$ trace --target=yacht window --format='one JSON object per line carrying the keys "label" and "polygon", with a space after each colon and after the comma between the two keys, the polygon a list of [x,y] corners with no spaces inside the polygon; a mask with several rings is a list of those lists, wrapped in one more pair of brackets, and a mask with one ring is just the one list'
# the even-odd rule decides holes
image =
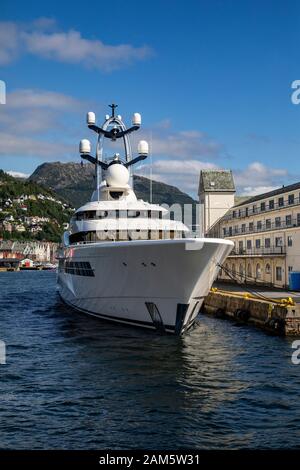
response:
{"label": "yacht window", "polygon": [[65,272],[69,274],[81,276],[90,276],[94,277],[94,272],[89,262],[70,262],[66,261],[64,265]]}
{"label": "yacht window", "polygon": [[78,212],[76,215],[76,220],[89,220],[99,218],[103,218],[107,217],[108,213],[107,211],[85,211],[81,212]]}
{"label": "yacht window", "polygon": [[134,218],[139,217],[140,215],[140,211],[137,211],[129,210],[127,214],[129,216],[127,217]]}
{"label": "yacht window", "polygon": [[106,218],[108,215],[108,211],[99,211],[101,210],[97,211],[97,218],[99,219]]}
{"label": "yacht window", "polygon": [[161,219],[162,217],[162,212],[158,211],[148,211],[148,217],[151,218],[149,217],[153,218],[157,219],[157,218]]}
{"label": "yacht window", "polygon": [[96,211],[88,211],[86,212],[85,213],[85,217],[83,218],[88,219],[94,219],[96,215]]}
{"label": "yacht window", "polygon": [[167,230],[144,230],[136,229],[134,230],[108,230],[81,232],[76,233],[70,235],[70,244],[85,243],[91,243],[105,241],[113,241],[136,240],[142,239],[143,240],[151,240],[168,239],[181,238],[185,237],[185,233],[181,231]]}

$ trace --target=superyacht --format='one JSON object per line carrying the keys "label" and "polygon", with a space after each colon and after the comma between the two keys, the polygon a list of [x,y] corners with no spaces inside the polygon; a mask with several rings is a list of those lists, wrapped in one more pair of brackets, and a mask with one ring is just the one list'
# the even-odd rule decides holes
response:
{"label": "superyacht", "polygon": [[[98,135],[95,156],[91,156],[91,143],[84,138],[79,145],[81,158],[95,165],[96,186],[90,201],[75,211],[70,223],[69,230],[64,233],[60,252],[57,282],[60,295],[65,302],[76,310],[101,319],[156,330],[162,333],[183,334],[194,324],[204,299],[217,275],[219,268],[231,250],[233,245],[231,241],[221,239],[195,238],[183,222],[169,219],[168,212],[164,207],[137,199],[133,186],[133,166],[148,157],[148,143],[144,140],[139,141],[137,156],[133,159],[129,135],[141,127],[141,115],[134,112],[131,126],[127,128],[120,115],[115,114],[117,106],[113,104],[101,128],[97,124],[94,112],[87,113],[87,126]],[[124,155],[114,153],[110,159],[104,158],[103,149],[105,138],[115,144],[120,138],[124,148]]]}

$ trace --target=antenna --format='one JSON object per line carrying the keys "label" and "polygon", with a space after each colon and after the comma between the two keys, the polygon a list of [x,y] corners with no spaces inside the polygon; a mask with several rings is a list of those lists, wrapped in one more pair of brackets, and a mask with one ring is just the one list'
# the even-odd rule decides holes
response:
{"label": "antenna", "polygon": [[112,116],[110,117],[115,117],[115,109],[119,106],[113,103],[110,105],[108,106],[111,107],[112,111]]}
{"label": "antenna", "polygon": [[98,202],[100,198],[100,172],[102,169],[101,177],[103,177],[103,171],[107,170],[109,165],[103,161],[103,144],[105,138],[115,141],[119,139],[123,140],[125,155],[125,162],[120,161],[120,163],[129,169],[131,185],[133,189],[133,179],[132,166],[138,162],[148,157],[148,143],[142,139],[138,145],[138,156],[133,159],[132,156],[130,141],[128,137],[130,133],[139,130],[142,121],[140,113],[134,113],[132,119],[132,123],[131,127],[127,128],[120,115],[115,116],[115,111],[118,105],[114,103],[108,106],[112,109],[110,117],[107,113],[102,128],[96,124],[96,118],[95,113],[91,111],[87,113],[87,124],[89,129],[94,131],[97,135],[97,143],[95,157],[90,154],[91,150],[91,144],[87,139],[83,139],[80,143],[80,154],[82,158],[95,165],[96,191]]}
{"label": "antenna", "polygon": [[152,160],[152,150],[151,152],[152,146],[152,131],[151,129],[150,138],[150,171],[150,202],[152,205],[153,193],[152,176],[153,175]]}

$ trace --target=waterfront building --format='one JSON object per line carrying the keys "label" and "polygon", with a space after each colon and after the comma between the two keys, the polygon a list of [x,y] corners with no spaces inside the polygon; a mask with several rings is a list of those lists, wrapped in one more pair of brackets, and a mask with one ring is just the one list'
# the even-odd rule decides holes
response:
{"label": "waterfront building", "polygon": [[279,287],[286,287],[289,283],[289,272],[294,271],[300,271],[300,182],[288,186],[284,186],[275,190],[248,198],[232,205],[215,223],[210,225],[206,232],[206,236],[224,238],[232,240],[235,244],[233,249],[226,261],[224,267],[220,272],[219,278],[223,280],[231,280],[231,275],[240,282],[263,284]]}
{"label": "waterfront building", "polygon": [[198,191],[200,207],[200,222],[203,233],[206,234],[211,226],[225,214],[234,204],[235,187],[233,178],[232,171],[228,170],[202,170],[200,174],[200,178]]}
{"label": "waterfront building", "polygon": [[30,242],[22,241],[2,240],[0,243],[0,259],[9,258],[14,258],[23,259],[24,257],[29,258],[34,261],[41,262],[55,262],[56,253],[58,245],[56,243],[35,241]]}

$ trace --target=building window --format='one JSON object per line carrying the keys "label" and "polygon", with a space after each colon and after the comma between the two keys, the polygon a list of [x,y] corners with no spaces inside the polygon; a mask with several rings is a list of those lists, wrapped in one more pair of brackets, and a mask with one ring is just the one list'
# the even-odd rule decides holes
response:
{"label": "building window", "polygon": [[292,223],[292,217],[291,215],[287,215],[286,218],[286,226],[290,226]]}
{"label": "building window", "polygon": [[276,237],[275,240],[275,246],[278,247],[282,247],[282,237]]}
{"label": "building window", "polygon": [[248,217],[248,213],[249,211],[248,207],[246,207],[245,212],[245,216]]}
{"label": "building window", "polygon": [[265,225],[266,223],[266,229],[271,229],[271,219],[266,219]]}
{"label": "building window", "polygon": [[274,209],[274,200],[270,200],[269,203],[269,207],[270,211],[272,209]]}
{"label": "building window", "polygon": [[243,241],[239,241],[239,253],[242,254],[243,252]]}
{"label": "building window", "polygon": [[232,227],[229,227],[229,236],[232,236]]}
{"label": "building window", "polygon": [[236,272],[235,264],[232,264],[232,274],[235,278]]}
{"label": "building window", "polygon": [[292,272],[293,270],[293,266],[288,266],[288,272]]}
{"label": "building window", "polygon": [[266,274],[270,274],[271,272],[271,268],[269,263],[267,263],[265,267],[265,272]]}
{"label": "building window", "polygon": [[284,206],[284,199],[285,198],[281,197],[279,198],[278,199],[278,206],[280,207]]}
{"label": "building window", "polygon": [[244,274],[243,266],[241,263],[239,266],[239,273],[241,280],[243,280]]}
{"label": "building window", "polygon": [[236,211],[233,211],[232,216],[234,218],[236,218]]}
{"label": "building window", "polygon": [[297,213],[297,224],[299,227],[300,223],[300,213]]}
{"label": "building window", "polygon": [[254,227],[254,226],[253,222],[250,222],[249,225],[249,231],[253,231]]}
{"label": "building window", "polygon": [[238,211],[238,216],[241,217],[241,210]]}
{"label": "building window", "polygon": [[250,262],[247,267],[247,276],[251,278],[252,276],[252,270]]}
{"label": "building window", "polygon": [[278,281],[282,281],[282,267],[276,266],[276,280]]}
{"label": "building window", "polygon": [[246,229],[246,224],[242,224],[241,229],[242,233],[245,233]]}
{"label": "building window", "polygon": [[262,202],[260,206],[260,210],[263,211],[267,210],[266,209],[266,205],[265,202]]}
{"label": "building window", "polygon": [[248,250],[250,250],[252,247],[252,241],[251,240],[247,240],[246,245]]}
{"label": "building window", "polygon": [[259,263],[256,265],[256,277],[257,279],[261,279],[261,267]]}
{"label": "building window", "polygon": [[226,234],[226,228],[223,228],[223,235],[225,238]]}
{"label": "building window", "polygon": [[256,205],[253,205],[253,213],[256,213]]}
{"label": "building window", "polygon": [[265,248],[270,248],[271,244],[271,242],[270,238],[265,238]]}
{"label": "building window", "polygon": [[262,230],[262,221],[258,221],[257,224],[257,230]]}
{"label": "building window", "polygon": [[291,205],[289,204],[294,204],[294,198],[295,200],[294,195],[295,194],[290,194],[288,197],[288,204]]}
{"label": "building window", "polygon": [[260,239],[256,239],[255,241],[255,245],[258,250],[261,246],[261,240]]}
{"label": "building window", "polygon": [[287,243],[288,247],[294,246],[293,245],[293,243],[292,236],[288,236],[287,239]]}
{"label": "building window", "polygon": [[238,225],[235,225],[234,228],[234,233],[237,234],[238,232]]}
{"label": "building window", "polygon": [[281,225],[281,217],[276,217],[275,220],[275,227],[280,227]]}

